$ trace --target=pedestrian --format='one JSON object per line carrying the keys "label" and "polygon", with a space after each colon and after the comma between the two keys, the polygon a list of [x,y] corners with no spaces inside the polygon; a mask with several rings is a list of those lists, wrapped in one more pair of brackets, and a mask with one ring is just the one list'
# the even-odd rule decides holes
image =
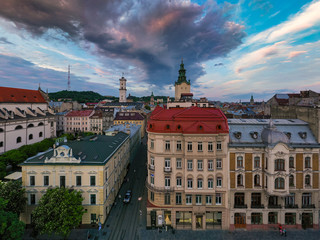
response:
{"label": "pedestrian", "polygon": [[281,228],[280,230],[280,234],[282,237],[283,233],[283,230]]}
{"label": "pedestrian", "polygon": [[283,234],[286,238],[286,234],[287,232],[285,228],[283,230]]}
{"label": "pedestrian", "polygon": [[142,215],[142,210],[139,210],[140,216]]}
{"label": "pedestrian", "polygon": [[279,226],[278,225],[280,235],[282,235],[282,225],[280,223]]}

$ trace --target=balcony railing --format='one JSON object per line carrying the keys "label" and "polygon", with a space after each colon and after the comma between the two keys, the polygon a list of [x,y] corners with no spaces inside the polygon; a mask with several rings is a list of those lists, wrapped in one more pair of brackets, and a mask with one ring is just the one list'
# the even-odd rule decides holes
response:
{"label": "balcony railing", "polygon": [[168,173],[172,172],[172,168],[170,167],[164,167],[164,172]]}
{"label": "balcony railing", "polygon": [[296,204],[289,204],[284,206],[286,207],[284,208],[298,208],[298,205]]}
{"label": "balcony railing", "polygon": [[152,184],[151,184],[146,181],[146,186],[149,190],[159,192],[172,192],[174,191],[174,187],[156,187]]}
{"label": "balcony railing", "polygon": [[302,208],[315,208],[315,204],[310,204],[308,205],[302,205]]}
{"label": "balcony railing", "polygon": [[155,170],[155,166],[150,164],[149,165],[149,170]]}
{"label": "balcony railing", "polygon": [[279,209],[283,207],[280,205],[268,205],[268,208],[275,209]]}
{"label": "balcony railing", "polygon": [[235,208],[247,208],[247,204],[239,205],[235,204],[234,207]]}
{"label": "balcony railing", "polygon": [[261,205],[251,205],[251,208],[258,209],[264,209],[265,208],[263,204],[259,204]]}

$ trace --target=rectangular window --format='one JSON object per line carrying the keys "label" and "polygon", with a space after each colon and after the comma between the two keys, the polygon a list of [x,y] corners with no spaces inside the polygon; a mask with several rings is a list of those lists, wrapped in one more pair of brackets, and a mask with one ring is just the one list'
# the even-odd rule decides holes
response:
{"label": "rectangular window", "polygon": [[177,151],[181,151],[182,149],[181,141],[177,141]]}
{"label": "rectangular window", "polygon": [[198,170],[201,171],[203,170],[203,160],[198,160],[197,163]]}
{"label": "rectangular window", "polygon": [[150,140],[150,149],[154,149],[154,140]]}
{"label": "rectangular window", "polygon": [[254,168],[260,168],[260,157],[256,156],[255,158],[254,156]]}
{"label": "rectangular window", "polygon": [[277,212],[269,212],[268,215],[268,224],[277,224],[278,222],[278,218],[277,220],[278,214]]}
{"label": "rectangular window", "polygon": [[252,193],[251,196],[251,207],[257,207],[261,206],[261,193]]}
{"label": "rectangular window", "polygon": [[210,195],[206,195],[206,204],[208,205],[212,205],[212,196]]}
{"label": "rectangular window", "polygon": [[165,158],[165,168],[170,168],[171,166],[170,162],[170,158]]}
{"label": "rectangular window", "polygon": [[202,196],[200,195],[196,195],[196,205],[201,205],[202,203]]}
{"label": "rectangular window", "polygon": [[211,152],[213,151],[213,143],[212,142],[208,142],[208,151]]}
{"label": "rectangular window", "polygon": [[198,151],[203,151],[202,148],[202,142],[198,142]]}
{"label": "rectangular window", "polygon": [[222,203],[222,195],[220,193],[216,193],[216,205],[221,205]]}
{"label": "rectangular window", "polygon": [[187,205],[191,205],[192,203],[192,195],[186,195],[186,203]]}
{"label": "rectangular window", "polygon": [[308,206],[312,205],[312,194],[310,193],[303,193],[302,196],[302,206]]}
{"label": "rectangular window", "polygon": [[165,177],[165,187],[169,188],[170,186],[170,177]]}
{"label": "rectangular window", "polygon": [[30,176],[30,186],[35,186],[35,176]]}
{"label": "rectangular window", "polygon": [[66,183],[65,182],[65,176],[60,176],[60,187],[65,187]]}
{"label": "rectangular window", "polygon": [[81,180],[81,176],[76,176],[76,186],[81,186],[82,185]]}
{"label": "rectangular window", "polygon": [[170,141],[165,141],[165,150],[168,151],[170,150]]}
{"label": "rectangular window", "polygon": [[181,177],[177,177],[176,180],[177,187],[181,187],[182,185],[182,178]]}
{"label": "rectangular window", "polygon": [[151,166],[154,166],[154,157],[150,157],[150,162]]}
{"label": "rectangular window", "polygon": [[91,224],[95,224],[97,220],[96,215],[97,214],[91,214]]}
{"label": "rectangular window", "polygon": [[182,167],[182,159],[181,158],[177,158],[176,161],[176,167],[177,169],[181,169]]}
{"label": "rectangular window", "polygon": [[251,224],[262,224],[262,213],[252,213],[251,216]]}
{"label": "rectangular window", "polygon": [[214,179],[210,178],[208,180],[208,189],[213,189],[213,180]]}
{"label": "rectangular window", "polygon": [[294,168],[294,157],[289,157],[289,168]]}
{"label": "rectangular window", "polygon": [[211,171],[213,170],[213,160],[208,160],[208,170]]}
{"label": "rectangular window", "polygon": [[217,187],[222,187],[222,178],[221,177],[217,177]]}
{"label": "rectangular window", "polygon": [[187,181],[187,185],[188,189],[192,189],[193,187],[193,181],[190,177]]}
{"label": "rectangular window", "polygon": [[151,201],[154,201],[154,192],[150,192],[150,195]]}
{"label": "rectangular window", "polygon": [[188,151],[192,151],[192,142],[188,142],[187,145],[187,149]]}
{"label": "rectangular window", "polygon": [[91,205],[95,205],[96,203],[96,194],[90,194],[90,203]]}
{"label": "rectangular window", "polygon": [[296,223],[296,213],[285,213],[285,224],[288,225],[295,225]]}
{"label": "rectangular window", "polygon": [[95,186],[96,184],[96,177],[94,176],[90,176],[90,186]]}
{"label": "rectangular window", "polygon": [[197,181],[197,185],[198,189],[202,189],[203,185],[203,180],[202,179],[198,179]]}
{"label": "rectangular window", "polygon": [[154,184],[154,175],[152,173],[150,176],[150,183],[153,184]]}
{"label": "rectangular window", "polygon": [[222,146],[221,142],[217,142],[216,146],[218,151],[221,151],[222,150]]}
{"label": "rectangular window", "polygon": [[35,205],[35,194],[30,194],[30,205]]}
{"label": "rectangular window", "polygon": [[170,204],[170,193],[166,193],[165,196],[165,204],[168,205]]}
{"label": "rectangular window", "polygon": [[222,159],[216,159],[216,168],[218,169],[222,169]]}
{"label": "rectangular window", "polygon": [[177,205],[181,205],[182,203],[182,198],[181,193],[176,193],[176,203]]}
{"label": "rectangular window", "polygon": [[293,207],[295,204],[295,193],[290,193],[290,195],[285,197],[285,203],[286,207]]}
{"label": "rectangular window", "polygon": [[44,186],[48,186],[49,184],[49,176],[44,176]]}
{"label": "rectangular window", "polygon": [[192,170],[193,168],[193,160],[187,160],[187,168],[188,170]]}

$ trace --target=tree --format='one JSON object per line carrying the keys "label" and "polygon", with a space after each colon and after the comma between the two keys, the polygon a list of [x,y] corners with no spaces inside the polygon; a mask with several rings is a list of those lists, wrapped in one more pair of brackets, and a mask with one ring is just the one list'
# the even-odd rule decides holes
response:
{"label": "tree", "polygon": [[56,233],[61,235],[66,238],[69,234],[72,228],[77,227],[81,222],[84,211],[82,204],[83,198],[81,195],[81,192],[75,190],[64,188],[55,188],[53,189],[48,189],[46,193],[42,197],[39,202],[38,206],[33,212],[33,223],[35,232],[39,232],[41,234],[47,233],[48,234]]}
{"label": "tree", "polygon": [[0,239],[13,240],[21,239],[25,229],[25,225],[23,222],[19,221],[17,214],[10,212],[4,211],[7,207],[8,201],[0,197]]}
{"label": "tree", "polygon": [[27,198],[25,196],[25,189],[21,187],[21,182],[19,181],[10,181],[8,182],[0,182],[0,197],[8,201],[8,202],[4,210],[12,212],[16,214],[17,214],[18,217],[23,210],[24,210]]}
{"label": "tree", "polygon": [[151,110],[150,106],[149,105],[145,105],[145,109],[150,110]]}

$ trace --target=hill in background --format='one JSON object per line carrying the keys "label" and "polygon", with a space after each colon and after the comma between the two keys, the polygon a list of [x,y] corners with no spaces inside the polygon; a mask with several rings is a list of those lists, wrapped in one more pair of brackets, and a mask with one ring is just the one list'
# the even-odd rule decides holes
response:
{"label": "hill in background", "polygon": [[49,96],[50,100],[55,101],[62,101],[64,100],[69,101],[67,100],[77,101],[81,103],[88,102],[97,102],[106,98],[98,93],[91,91],[70,91],[64,90],[62,91],[61,91],[53,93],[49,93]]}

